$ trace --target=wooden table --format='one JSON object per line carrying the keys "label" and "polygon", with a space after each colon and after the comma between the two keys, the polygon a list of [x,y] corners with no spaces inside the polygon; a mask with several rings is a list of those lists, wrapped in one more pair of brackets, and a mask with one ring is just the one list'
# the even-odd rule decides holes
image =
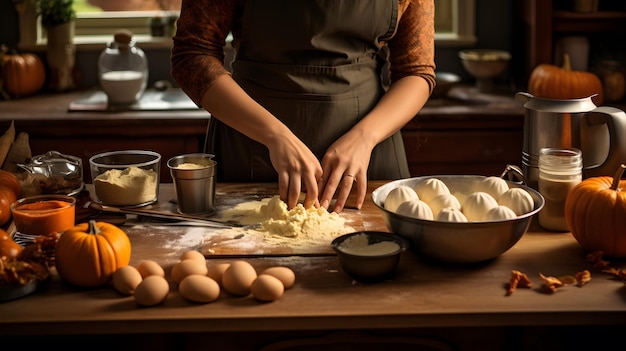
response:
{"label": "wooden table", "polygon": [[[297,282],[281,299],[271,303],[260,303],[249,297],[233,297],[224,293],[217,301],[207,304],[196,304],[185,301],[174,288],[163,304],[148,308],[139,308],[131,297],[122,297],[110,287],[95,289],[79,289],[68,287],[55,276],[48,287],[29,296],[0,304],[0,338],[31,346],[109,346],[118,349],[230,349],[243,350],[252,349],[279,350],[281,345],[319,344],[330,350],[347,349],[345,343],[358,344],[367,341],[370,348],[384,343],[385,347],[421,346],[428,350],[566,349],[587,347],[595,349],[621,341],[626,327],[626,288],[623,283],[593,269],[585,260],[585,253],[569,233],[547,233],[533,223],[530,230],[512,249],[493,261],[471,265],[448,265],[422,260],[411,252],[405,252],[394,279],[374,284],[355,283],[342,272],[335,256],[243,257],[257,269],[277,265],[289,266],[296,272]],[[171,245],[173,238],[156,237],[147,227],[144,231],[128,230],[133,247],[132,265],[143,259],[154,259],[168,270],[183,251],[194,247],[194,243]],[[584,269],[591,269],[593,279],[583,287],[567,286],[550,295],[540,290],[539,274],[558,276],[573,274]],[[224,203],[241,194],[272,195],[276,189],[274,184],[218,184],[217,203]],[[346,209],[343,216],[360,216],[365,229],[385,230],[381,215],[368,196],[362,210]],[[506,294],[512,269],[527,273],[536,286],[531,289],[519,289],[510,296]],[[174,195],[171,183],[161,186],[159,206],[173,206],[168,201]],[[236,258],[209,258],[208,265]],[[369,192],[384,182],[369,183]],[[359,350],[369,349],[360,344]]]}

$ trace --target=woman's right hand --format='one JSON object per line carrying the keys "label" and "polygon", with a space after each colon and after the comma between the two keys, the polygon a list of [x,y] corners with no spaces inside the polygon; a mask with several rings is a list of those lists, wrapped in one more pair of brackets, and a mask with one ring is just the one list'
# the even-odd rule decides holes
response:
{"label": "woman's right hand", "polygon": [[319,161],[306,145],[291,132],[287,132],[283,134],[277,134],[265,145],[268,147],[272,164],[278,174],[278,182],[280,199],[286,202],[289,210],[297,205],[301,192],[305,191],[304,207],[308,208],[312,206],[319,207],[318,195],[319,191],[317,182],[322,176],[322,168]]}

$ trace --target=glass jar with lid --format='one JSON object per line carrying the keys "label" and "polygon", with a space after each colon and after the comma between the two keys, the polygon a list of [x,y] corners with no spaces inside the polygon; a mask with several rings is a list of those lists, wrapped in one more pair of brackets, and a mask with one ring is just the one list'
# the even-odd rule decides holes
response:
{"label": "glass jar with lid", "polygon": [[109,105],[124,105],[131,104],[139,100],[146,88],[148,79],[148,64],[146,56],[142,49],[136,47],[132,32],[125,30],[121,30],[115,33],[113,42],[110,42],[107,47],[100,55],[98,63],[98,74],[100,86],[107,96]]}

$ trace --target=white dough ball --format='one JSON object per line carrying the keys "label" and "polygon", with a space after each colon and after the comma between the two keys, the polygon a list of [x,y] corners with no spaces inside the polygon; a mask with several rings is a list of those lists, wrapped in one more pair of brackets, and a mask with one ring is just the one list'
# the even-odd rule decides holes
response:
{"label": "white dough ball", "polygon": [[444,208],[440,211],[435,219],[438,221],[447,222],[468,222],[466,217],[460,209],[455,208],[451,207],[446,207],[448,208]]}
{"label": "white dough ball", "polygon": [[431,209],[429,205],[425,202],[418,199],[415,199],[404,202],[397,208],[396,213],[402,215],[414,218],[426,220],[433,220],[433,214]]}
{"label": "white dough ball", "polygon": [[461,204],[455,196],[451,194],[443,194],[435,197],[428,203],[433,213],[434,218],[437,218],[438,214],[442,209],[451,207],[460,210],[461,208]]}
{"label": "white dough ball", "polygon": [[481,221],[486,213],[490,210],[498,205],[497,201],[489,194],[485,192],[475,192],[467,196],[465,200],[462,205],[462,210],[468,221],[472,222]]}
{"label": "white dough ball", "polygon": [[473,188],[473,192],[485,192],[491,195],[494,199],[498,200],[503,193],[509,189],[508,183],[502,178],[495,176],[491,176],[482,179],[476,183]]}
{"label": "white dough ball", "polygon": [[500,205],[507,206],[512,210],[519,216],[528,213],[532,211],[534,207],[534,201],[530,194],[525,190],[521,188],[511,188],[502,195],[498,201]]}
{"label": "white dough ball", "polygon": [[449,189],[445,183],[439,179],[435,178],[429,178],[416,185],[414,189],[420,199],[426,203],[430,203],[435,196],[446,194],[450,194]]}
{"label": "white dough ball", "polygon": [[418,195],[411,187],[403,185],[399,185],[391,190],[388,194],[384,202],[384,208],[392,212],[395,212],[400,204],[404,202],[409,200],[418,199]]}
{"label": "white dough ball", "polygon": [[514,211],[505,206],[499,205],[486,212],[482,220],[485,221],[492,221],[512,219],[516,218],[517,216]]}

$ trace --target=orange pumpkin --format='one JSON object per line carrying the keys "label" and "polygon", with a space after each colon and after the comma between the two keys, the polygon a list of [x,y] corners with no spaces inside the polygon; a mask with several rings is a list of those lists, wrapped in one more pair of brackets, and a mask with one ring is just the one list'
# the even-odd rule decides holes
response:
{"label": "orange pumpkin", "polygon": [[1,64],[2,68],[1,72],[1,76],[4,83],[4,89],[10,96],[18,98],[31,95],[41,90],[45,84],[46,74],[44,65],[42,61],[37,55],[28,53],[4,55]]}
{"label": "orange pumpkin", "polygon": [[56,246],[56,252],[55,263],[58,274],[64,280],[74,285],[84,287],[97,287],[109,283],[114,272],[118,269],[129,264],[131,255],[131,243],[126,233],[118,227],[109,223],[91,220],[87,223],[81,223],[65,231],[60,237]]}
{"label": "orange pumpkin", "polygon": [[532,70],[528,83],[528,91],[533,95],[540,98],[553,99],[572,99],[587,98],[593,95],[592,101],[597,105],[601,105],[604,101],[604,93],[602,83],[598,76],[593,73],[585,71],[572,71],[569,55],[565,54],[563,66],[559,67],[551,64],[540,64]]}
{"label": "orange pumpkin", "polygon": [[18,198],[20,197],[22,190],[20,181],[14,173],[4,170],[0,170],[0,185],[1,185],[5,186],[13,190]]}
{"label": "orange pumpkin", "polygon": [[601,251],[609,257],[620,258],[626,257],[626,180],[621,179],[626,167],[623,163],[616,173],[614,177],[605,176],[593,177],[585,179],[570,191],[565,201],[565,218],[569,229],[582,248],[589,251]]}
{"label": "orange pumpkin", "polygon": [[18,199],[18,198],[13,189],[3,185],[0,185],[0,226],[7,224],[11,220],[12,216],[10,205]]}

